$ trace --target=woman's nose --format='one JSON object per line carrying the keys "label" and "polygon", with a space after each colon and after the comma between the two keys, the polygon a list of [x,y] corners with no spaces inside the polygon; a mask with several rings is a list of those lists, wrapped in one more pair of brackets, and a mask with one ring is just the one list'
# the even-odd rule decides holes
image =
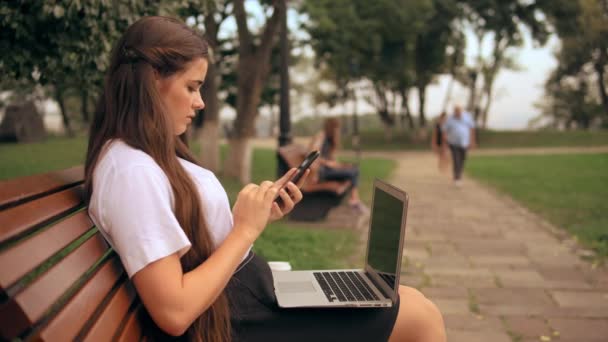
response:
{"label": "woman's nose", "polygon": [[201,96],[200,93],[198,93],[193,104],[194,109],[196,110],[200,110],[204,109],[205,105],[204,101],[203,101]]}

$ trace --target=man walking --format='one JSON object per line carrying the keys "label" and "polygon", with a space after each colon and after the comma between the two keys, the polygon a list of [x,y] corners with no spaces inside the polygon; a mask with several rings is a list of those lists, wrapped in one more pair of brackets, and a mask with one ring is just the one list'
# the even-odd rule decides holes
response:
{"label": "man walking", "polygon": [[462,174],[466,157],[467,149],[476,147],[475,136],[475,124],[470,114],[466,112],[463,112],[461,106],[455,106],[453,115],[447,119],[443,126],[443,133],[445,141],[447,141],[451,152],[453,163],[453,177],[455,185],[460,186]]}

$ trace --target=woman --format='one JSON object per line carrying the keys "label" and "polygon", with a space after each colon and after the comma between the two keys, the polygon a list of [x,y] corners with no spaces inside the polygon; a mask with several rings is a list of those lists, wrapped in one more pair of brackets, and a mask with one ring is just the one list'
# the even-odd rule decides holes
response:
{"label": "woman", "polygon": [[[397,340],[436,341],[445,339],[441,317],[436,308],[417,291],[405,288],[400,290],[401,298],[407,305],[389,310],[344,310],[340,312],[328,310],[285,310],[278,308],[272,289],[272,274],[266,262],[251,252],[252,244],[264,229],[268,221],[279,219],[302,199],[298,186],[288,181],[294,169],[276,182],[264,181],[260,185],[250,184],[242,189],[231,211],[225,191],[212,173],[198,166],[184,142],[184,134],[196,111],[205,107],[198,91],[204,80],[208,64],[207,46],[201,36],[177,20],[161,17],[146,17],[130,26],[114,48],[104,87],[91,128],[85,171],[90,215],[119,256],[159,334],[151,337],[165,339],[170,335],[196,341],[322,340],[343,332],[354,337],[363,330],[375,340],[390,338]],[[327,323],[332,317],[337,326],[327,330],[310,328]],[[362,326],[352,334],[349,319]],[[273,200],[279,195],[285,203],[280,208]]]}
{"label": "woman", "polygon": [[447,142],[444,141],[442,127],[447,119],[447,115],[444,110],[437,119],[434,126],[431,141],[431,146],[433,150],[438,156],[438,167],[439,171],[444,173],[448,171],[449,157],[447,151],[448,151]]}
{"label": "woman", "polygon": [[340,121],[336,118],[329,118],[324,121],[323,130],[314,136],[310,145],[309,150],[319,150],[321,153],[318,159],[318,165],[317,176],[320,181],[343,180],[350,180],[353,186],[350,195],[349,204],[352,208],[361,212],[369,212],[369,209],[361,202],[358,189],[359,171],[358,167],[351,165],[338,162],[336,156],[340,140]]}

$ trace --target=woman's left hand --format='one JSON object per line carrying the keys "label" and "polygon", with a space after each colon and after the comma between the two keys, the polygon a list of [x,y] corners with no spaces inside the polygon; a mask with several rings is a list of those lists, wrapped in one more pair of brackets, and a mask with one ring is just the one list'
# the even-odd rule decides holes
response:
{"label": "woman's left hand", "polygon": [[270,215],[269,220],[272,222],[280,219],[291,211],[298,202],[300,202],[303,197],[303,195],[300,188],[304,183],[306,179],[310,172],[310,170],[306,170],[304,176],[299,180],[297,185],[291,182],[291,181],[287,183],[286,187],[279,191],[279,196],[282,200],[282,204],[280,205],[275,201],[272,206]]}

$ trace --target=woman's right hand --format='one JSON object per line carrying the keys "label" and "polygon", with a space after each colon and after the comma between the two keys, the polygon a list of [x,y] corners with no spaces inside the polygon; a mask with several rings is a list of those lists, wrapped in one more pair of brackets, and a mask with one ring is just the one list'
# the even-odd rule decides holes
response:
{"label": "woman's right hand", "polygon": [[262,232],[268,223],[272,207],[276,205],[275,200],[280,190],[288,183],[297,169],[293,168],[275,182],[265,181],[259,185],[251,184],[246,185],[239,193],[233,209],[234,229],[244,235],[252,244]]}

